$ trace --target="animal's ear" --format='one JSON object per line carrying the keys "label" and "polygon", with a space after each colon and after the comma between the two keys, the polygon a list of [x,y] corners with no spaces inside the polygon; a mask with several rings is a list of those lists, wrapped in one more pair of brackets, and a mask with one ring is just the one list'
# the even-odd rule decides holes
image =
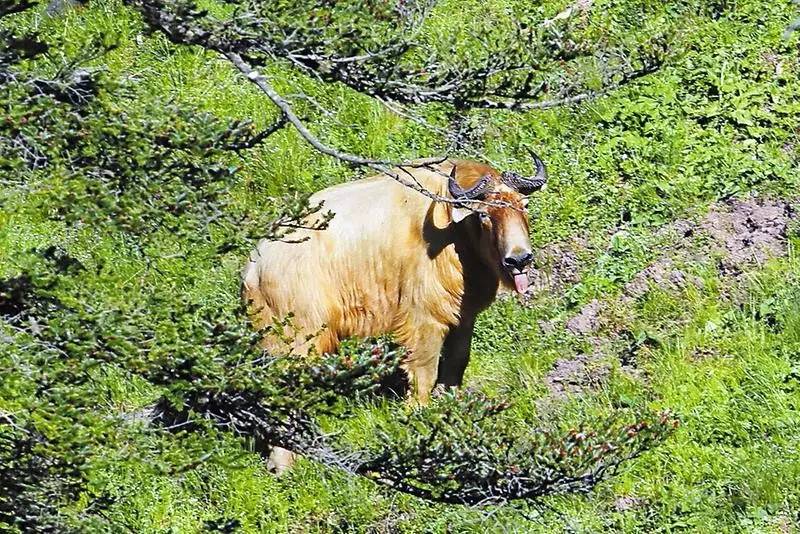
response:
{"label": "animal's ear", "polygon": [[451,211],[451,218],[452,222],[456,224],[460,222],[475,212],[470,209],[453,204]]}
{"label": "animal's ear", "polygon": [[[457,168],[455,164],[451,170],[448,182],[448,187],[450,194],[453,199],[460,198],[466,198],[475,190],[464,191],[459,185],[456,180],[457,172]],[[460,204],[451,203],[450,206],[450,218],[453,224],[458,224],[474,212]],[[486,183],[486,177],[484,177],[474,189],[479,189],[485,187]]]}

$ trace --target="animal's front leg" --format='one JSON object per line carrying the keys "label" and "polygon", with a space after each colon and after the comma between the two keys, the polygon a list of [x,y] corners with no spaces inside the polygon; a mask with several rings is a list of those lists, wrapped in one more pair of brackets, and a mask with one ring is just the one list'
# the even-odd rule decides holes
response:
{"label": "animal's front leg", "polygon": [[439,365],[438,378],[437,382],[448,387],[456,387],[462,384],[464,373],[470,359],[471,340],[473,336],[474,326],[474,318],[466,318],[465,316],[460,324],[452,328],[445,340],[442,355],[442,360]]}
{"label": "animal's front leg", "polygon": [[447,328],[439,325],[426,325],[413,330],[413,338],[406,344],[409,351],[406,361],[401,366],[408,374],[412,394],[418,403],[424,405],[429,401],[430,394],[436,382],[441,351],[444,340],[447,333]]}

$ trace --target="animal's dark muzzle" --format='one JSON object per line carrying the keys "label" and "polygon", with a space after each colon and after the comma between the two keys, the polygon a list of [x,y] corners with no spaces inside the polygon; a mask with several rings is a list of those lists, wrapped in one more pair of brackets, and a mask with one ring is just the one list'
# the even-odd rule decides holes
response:
{"label": "animal's dark muzzle", "polygon": [[530,252],[524,252],[519,254],[507,256],[503,261],[505,267],[510,270],[522,271],[526,267],[532,262],[534,255]]}

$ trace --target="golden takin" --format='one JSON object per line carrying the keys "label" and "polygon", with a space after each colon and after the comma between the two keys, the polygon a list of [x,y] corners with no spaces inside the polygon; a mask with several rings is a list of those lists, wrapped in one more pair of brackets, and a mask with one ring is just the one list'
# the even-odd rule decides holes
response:
{"label": "golden takin", "polygon": [[534,154],[535,176],[526,177],[473,161],[446,160],[430,165],[393,170],[399,175],[411,179],[446,202],[434,200],[384,174],[331,187],[314,194],[309,201],[322,207],[308,222],[310,226],[328,211],[334,216],[323,230],[297,229],[288,241],[262,240],[252,252],[243,272],[242,293],[256,328],[282,324],[281,328],[266,328],[265,348],[278,353],[335,352],[340,340],[350,336],[365,337],[391,333],[408,351],[401,366],[407,373],[414,397],[424,404],[437,382],[449,386],[460,386],[468,361],[476,316],[492,302],[502,286],[524,293],[528,286],[527,269],[533,257],[528,233],[527,196],[546,182],[545,166]]}

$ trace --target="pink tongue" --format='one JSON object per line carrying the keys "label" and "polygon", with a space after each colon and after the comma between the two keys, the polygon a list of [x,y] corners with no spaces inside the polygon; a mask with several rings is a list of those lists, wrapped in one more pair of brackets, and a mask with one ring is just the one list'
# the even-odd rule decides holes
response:
{"label": "pink tongue", "polygon": [[527,273],[522,273],[520,274],[514,274],[514,281],[516,290],[519,294],[523,294],[527,290],[529,286],[529,282],[528,278]]}

